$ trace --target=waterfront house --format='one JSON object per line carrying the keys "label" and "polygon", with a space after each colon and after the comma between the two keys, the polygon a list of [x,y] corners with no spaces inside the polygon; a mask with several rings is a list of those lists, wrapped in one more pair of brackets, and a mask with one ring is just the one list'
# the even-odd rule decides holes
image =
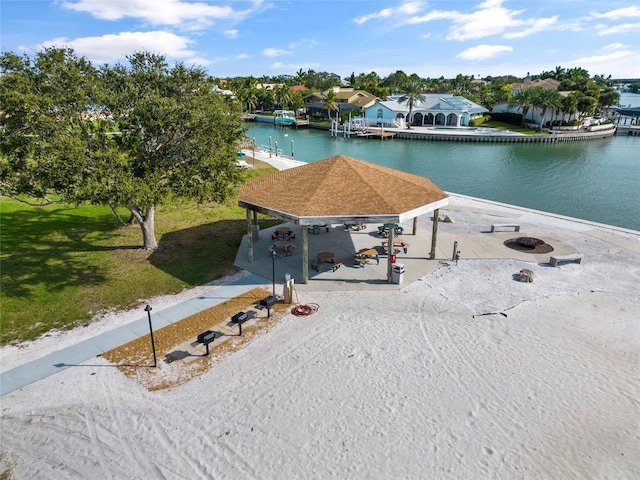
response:
{"label": "waterfront house", "polygon": [[[338,109],[340,113],[349,112],[356,110],[362,110],[368,106],[372,105],[379,98],[367,91],[350,88],[340,88],[333,88]],[[316,92],[306,96],[304,99],[308,117],[325,118],[329,118],[329,113],[325,105],[327,97],[328,91],[326,92]]]}
{"label": "waterfront house", "polygon": [[379,100],[367,107],[363,108],[363,116],[369,124],[393,127],[406,127],[407,123],[416,126],[448,126],[453,127],[468,126],[470,121],[486,114],[488,110],[484,107],[471,101],[464,97],[451,94],[423,94],[424,101],[414,102],[410,119],[406,118],[409,114],[409,106],[407,102],[400,102],[401,95],[390,96],[384,101]]}

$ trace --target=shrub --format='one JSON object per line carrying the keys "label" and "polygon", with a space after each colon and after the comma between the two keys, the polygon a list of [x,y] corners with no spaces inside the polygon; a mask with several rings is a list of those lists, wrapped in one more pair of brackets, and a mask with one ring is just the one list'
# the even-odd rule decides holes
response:
{"label": "shrub", "polygon": [[511,125],[520,126],[522,122],[522,114],[518,113],[506,112],[491,112],[491,119],[498,122],[506,123]]}
{"label": "shrub", "polygon": [[469,123],[470,126],[478,126],[492,119],[488,116],[482,116],[484,117],[480,117],[473,119],[470,120]]}

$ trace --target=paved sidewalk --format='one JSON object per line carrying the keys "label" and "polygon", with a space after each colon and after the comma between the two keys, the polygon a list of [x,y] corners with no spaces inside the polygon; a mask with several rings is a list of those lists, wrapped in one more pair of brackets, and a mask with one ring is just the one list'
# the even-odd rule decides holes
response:
{"label": "paved sidewalk", "polygon": [[[0,396],[4,395],[68,368],[80,364],[105,352],[135,339],[149,334],[148,316],[144,316],[135,321],[74,345],[15,368],[9,370],[0,374]],[[270,283],[269,279],[253,274],[229,284],[221,286],[204,295],[196,297],[160,311],[152,311],[152,323],[154,331],[162,328],[250,291]]]}

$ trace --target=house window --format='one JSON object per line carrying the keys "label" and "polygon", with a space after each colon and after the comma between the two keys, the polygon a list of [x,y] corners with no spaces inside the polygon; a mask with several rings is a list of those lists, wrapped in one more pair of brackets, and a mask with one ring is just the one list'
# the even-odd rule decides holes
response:
{"label": "house window", "polygon": [[378,109],[377,112],[377,117],[378,119],[382,119],[383,117],[383,111],[382,109]]}

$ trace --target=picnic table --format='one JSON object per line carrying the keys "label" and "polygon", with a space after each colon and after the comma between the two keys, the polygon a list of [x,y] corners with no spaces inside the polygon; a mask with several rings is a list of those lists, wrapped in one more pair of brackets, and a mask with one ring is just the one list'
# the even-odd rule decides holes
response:
{"label": "picnic table", "polygon": [[335,253],[331,252],[321,252],[316,255],[316,259],[319,263],[323,262],[328,263],[335,263]]}
{"label": "picnic table", "polygon": [[287,240],[296,238],[295,237],[295,235],[292,229],[288,227],[277,227],[272,234],[272,239]]}
{"label": "picnic table", "polygon": [[[402,249],[406,254],[408,251],[408,249],[410,245],[409,243],[398,237],[394,239],[393,245],[394,251],[394,253],[399,253],[400,249]],[[388,240],[383,240],[382,243],[383,248],[388,252]]]}
{"label": "picnic table", "polygon": [[[378,227],[378,231],[380,236],[383,237],[388,237],[389,235],[389,229],[387,224]],[[394,224],[394,236],[398,236],[402,234],[404,230],[404,228],[397,224]]]}
{"label": "picnic table", "polygon": [[295,254],[295,246],[290,242],[286,240],[276,241],[272,246],[272,249],[277,255],[282,256],[289,256]]}
{"label": "picnic table", "polygon": [[361,259],[375,259],[378,265],[379,263],[379,258],[378,251],[374,248],[367,248],[359,250],[355,257],[357,257]]}

